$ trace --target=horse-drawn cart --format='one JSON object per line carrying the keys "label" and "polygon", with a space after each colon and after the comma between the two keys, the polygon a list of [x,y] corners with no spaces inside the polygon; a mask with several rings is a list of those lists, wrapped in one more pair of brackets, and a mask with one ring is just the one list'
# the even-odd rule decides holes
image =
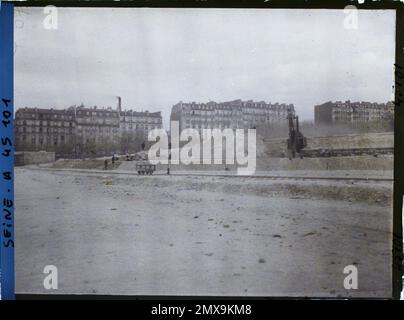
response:
{"label": "horse-drawn cart", "polygon": [[146,175],[144,174],[151,175],[156,169],[156,165],[150,164],[149,162],[145,161],[140,161],[136,163],[136,169],[139,175]]}

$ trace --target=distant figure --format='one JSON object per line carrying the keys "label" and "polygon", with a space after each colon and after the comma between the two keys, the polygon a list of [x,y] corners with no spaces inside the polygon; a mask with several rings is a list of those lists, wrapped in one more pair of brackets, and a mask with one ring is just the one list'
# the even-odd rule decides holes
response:
{"label": "distant figure", "polygon": [[108,160],[105,160],[104,163],[104,170],[106,170],[108,166]]}
{"label": "distant figure", "polygon": [[143,141],[141,145],[143,151],[145,148],[145,142]]}
{"label": "distant figure", "polygon": [[170,169],[171,168],[167,167],[167,175],[170,175]]}
{"label": "distant figure", "polygon": [[114,164],[115,160],[114,154],[112,157],[112,164]]}

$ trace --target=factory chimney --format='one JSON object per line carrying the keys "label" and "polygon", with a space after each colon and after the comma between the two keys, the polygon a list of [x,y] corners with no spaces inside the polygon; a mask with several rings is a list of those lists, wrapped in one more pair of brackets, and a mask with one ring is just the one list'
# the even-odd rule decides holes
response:
{"label": "factory chimney", "polygon": [[121,97],[119,96],[117,96],[118,101],[117,110],[120,114],[121,112]]}

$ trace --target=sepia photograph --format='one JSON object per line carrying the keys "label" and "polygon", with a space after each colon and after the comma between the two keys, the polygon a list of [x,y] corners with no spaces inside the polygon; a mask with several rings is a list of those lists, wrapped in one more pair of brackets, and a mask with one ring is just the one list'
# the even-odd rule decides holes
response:
{"label": "sepia photograph", "polygon": [[395,10],[360,10],[353,6],[342,9],[117,8],[20,7],[14,11],[14,61],[15,227],[15,293],[20,294],[56,294],[157,296],[326,297],[355,297],[388,298],[392,295],[394,120],[394,79],[396,16]]}

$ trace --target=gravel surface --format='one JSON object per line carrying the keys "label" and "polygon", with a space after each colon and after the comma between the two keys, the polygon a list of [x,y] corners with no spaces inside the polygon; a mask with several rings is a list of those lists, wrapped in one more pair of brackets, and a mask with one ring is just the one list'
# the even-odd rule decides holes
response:
{"label": "gravel surface", "polygon": [[[15,169],[16,227],[16,293],[57,293],[156,295],[236,295],[259,296],[369,296],[388,297],[391,293],[391,275],[392,211],[391,204],[392,182],[362,182],[322,180],[314,181],[276,180],[256,178],[118,175],[105,172],[84,172],[35,170],[25,167]],[[59,290],[48,291],[43,288],[43,270],[46,265],[57,265],[59,276]],[[352,264],[357,265],[359,273],[359,289],[347,291],[343,286],[343,267]]]}

